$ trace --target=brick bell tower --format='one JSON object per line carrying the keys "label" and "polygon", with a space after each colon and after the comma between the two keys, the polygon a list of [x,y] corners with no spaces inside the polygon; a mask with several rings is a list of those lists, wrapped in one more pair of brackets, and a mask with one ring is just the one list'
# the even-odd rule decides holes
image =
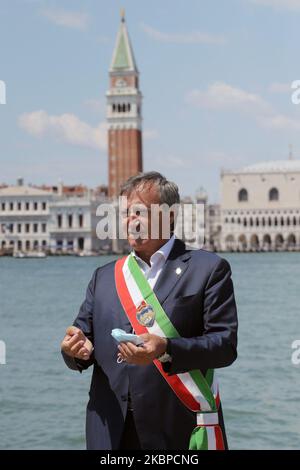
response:
{"label": "brick bell tower", "polygon": [[141,112],[142,104],[142,95],[139,89],[139,75],[134,56],[125,21],[124,9],[121,12],[121,21],[113,54],[111,65],[109,70],[110,84],[110,88],[106,94],[107,98],[108,147],[109,165],[109,172],[108,179],[109,183],[108,194],[110,198],[114,198],[118,197],[120,185],[130,177],[143,170],[142,153],[142,116]]}

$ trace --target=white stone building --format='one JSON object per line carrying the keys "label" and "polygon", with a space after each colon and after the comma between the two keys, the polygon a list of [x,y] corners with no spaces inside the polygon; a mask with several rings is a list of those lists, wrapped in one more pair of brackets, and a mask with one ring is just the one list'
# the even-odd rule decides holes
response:
{"label": "white stone building", "polygon": [[100,251],[101,244],[96,235],[96,226],[97,222],[96,211],[98,205],[102,202],[103,198],[96,196],[90,191],[78,196],[71,196],[64,194],[62,185],[48,190],[24,185],[20,178],[17,185],[0,188],[0,254],[10,254],[18,252],[44,251],[50,253],[87,253]]}
{"label": "white stone building", "polygon": [[203,187],[200,187],[196,192],[194,197],[189,196],[181,198],[180,205],[181,203],[181,209],[177,217],[175,229],[175,235],[179,238],[183,239],[189,247],[194,249],[207,248],[209,235],[208,207],[207,202],[208,198],[207,193]]}
{"label": "white stone building", "polygon": [[225,251],[229,250],[236,251],[287,250],[299,250],[300,246],[300,161],[291,159],[282,161],[273,161],[251,165],[236,171],[221,171],[221,223],[222,227],[221,238],[221,249]]}
{"label": "white stone building", "polygon": [[80,197],[55,196],[50,204],[49,236],[50,244],[50,249],[52,253],[61,252],[80,252],[78,251],[90,252],[97,248],[95,238],[93,231],[93,215],[95,212],[95,204],[91,197]]}
{"label": "white stone building", "polygon": [[221,235],[222,231],[221,218],[221,213],[220,204],[208,204],[206,212],[205,237],[206,241],[205,246],[208,250],[215,251],[221,251]]}
{"label": "white stone building", "polygon": [[49,206],[53,196],[51,192],[42,190],[32,187],[23,185],[20,179],[17,186],[10,186],[0,189],[0,251],[5,252],[41,250],[46,250],[49,245],[49,217],[50,211]]}

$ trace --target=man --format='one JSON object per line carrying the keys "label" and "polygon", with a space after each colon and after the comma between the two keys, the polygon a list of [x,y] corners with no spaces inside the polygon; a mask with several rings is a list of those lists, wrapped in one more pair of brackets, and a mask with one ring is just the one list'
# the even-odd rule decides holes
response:
{"label": "man", "polygon": [[[221,448],[227,448],[226,438],[221,407],[216,405],[218,398],[207,385],[210,370],[228,366],[237,358],[237,314],[229,263],[213,253],[202,250],[188,250],[182,240],[173,237],[165,239],[160,226],[159,238],[151,237],[151,225],[148,236],[136,236],[136,230],[143,232],[151,218],[151,204],[166,204],[170,207],[179,203],[178,187],[157,172],[149,172],[132,177],[121,187],[121,195],[127,197],[127,209],[124,219],[132,252],[128,257],[135,273],[149,294],[136,309],[127,308],[123,293],[130,295],[129,276],[122,278],[122,259],[96,269],[87,289],[86,298],[73,325],[67,329],[67,333],[62,342],[62,353],[68,367],[80,371],[94,365],[89,402],[87,408],[86,432],[88,449],[188,449],[193,430],[208,414],[194,412],[204,409],[193,380],[200,384],[201,390],[206,390],[203,400],[207,399],[210,404],[207,410],[216,413],[211,413],[216,430],[221,429]],[[137,346],[129,342],[118,344],[110,334],[114,328],[124,329],[128,333],[142,331],[143,346]],[[152,323],[158,323],[161,319],[174,334],[168,335],[150,333],[158,331]],[[192,393],[187,392],[189,403],[181,395],[182,383],[193,382]],[[202,434],[200,448],[210,432],[214,426],[208,426]],[[147,330],[147,322],[141,321],[143,310],[151,317]],[[147,215],[135,209],[140,206],[147,207]],[[175,221],[172,213],[170,226],[173,230]],[[154,300],[147,303],[147,298]],[[190,402],[197,404],[189,406]]]}

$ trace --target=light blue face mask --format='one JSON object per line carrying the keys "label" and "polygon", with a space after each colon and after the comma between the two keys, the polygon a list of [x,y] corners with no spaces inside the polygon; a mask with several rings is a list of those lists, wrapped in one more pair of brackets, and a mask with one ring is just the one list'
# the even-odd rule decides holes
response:
{"label": "light blue face mask", "polygon": [[124,330],[120,329],[117,328],[112,330],[111,334],[113,337],[118,343],[123,342],[131,342],[137,346],[139,346],[143,345],[143,340],[138,336],[134,334],[130,334],[125,332]]}

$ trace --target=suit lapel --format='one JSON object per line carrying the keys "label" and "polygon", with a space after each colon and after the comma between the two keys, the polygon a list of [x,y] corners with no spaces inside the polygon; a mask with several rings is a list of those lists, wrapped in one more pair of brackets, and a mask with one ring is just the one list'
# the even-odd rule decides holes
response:
{"label": "suit lapel", "polygon": [[175,239],[173,247],[169,255],[165,264],[153,289],[161,305],[166,299],[177,283],[183,276],[188,266],[188,261],[190,257],[190,253],[185,249],[185,243],[179,239]]}

